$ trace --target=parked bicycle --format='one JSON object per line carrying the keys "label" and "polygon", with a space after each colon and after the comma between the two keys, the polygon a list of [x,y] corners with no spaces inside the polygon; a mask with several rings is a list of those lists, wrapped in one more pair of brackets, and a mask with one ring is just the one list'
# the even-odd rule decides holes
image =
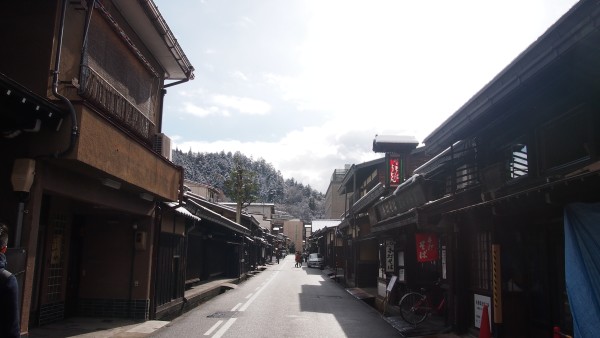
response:
{"label": "parked bicycle", "polygon": [[[420,292],[409,292],[402,297],[399,304],[400,312],[401,317],[408,323],[416,325],[425,321],[428,316],[432,314],[443,314],[445,310],[446,302],[445,292],[439,286],[439,281],[435,283],[435,287],[429,290],[422,288]],[[439,297],[439,303],[437,300]]]}

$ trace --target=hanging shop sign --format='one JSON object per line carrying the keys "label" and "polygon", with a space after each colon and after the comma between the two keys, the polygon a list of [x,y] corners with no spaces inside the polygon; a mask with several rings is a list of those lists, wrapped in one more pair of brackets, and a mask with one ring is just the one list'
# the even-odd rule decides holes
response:
{"label": "hanging shop sign", "polygon": [[397,187],[400,183],[401,178],[400,175],[400,159],[398,158],[390,158],[389,161],[389,174],[390,186],[393,187]]}
{"label": "hanging shop sign", "polygon": [[395,267],[395,263],[394,250],[395,242],[392,240],[386,240],[385,253],[386,251],[386,261],[385,259],[386,265],[386,272],[393,272]]}
{"label": "hanging shop sign", "polygon": [[417,260],[419,262],[428,262],[433,261],[438,259],[438,241],[436,233],[415,233],[416,240]]}

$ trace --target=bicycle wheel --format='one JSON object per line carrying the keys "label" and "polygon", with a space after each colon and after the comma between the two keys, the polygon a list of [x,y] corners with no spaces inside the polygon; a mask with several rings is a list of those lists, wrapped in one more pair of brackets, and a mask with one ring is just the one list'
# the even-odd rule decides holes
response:
{"label": "bicycle wheel", "polygon": [[401,299],[399,304],[401,317],[408,323],[416,325],[424,321],[428,315],[426,297],[416,292],[411,292],[404,295]]}

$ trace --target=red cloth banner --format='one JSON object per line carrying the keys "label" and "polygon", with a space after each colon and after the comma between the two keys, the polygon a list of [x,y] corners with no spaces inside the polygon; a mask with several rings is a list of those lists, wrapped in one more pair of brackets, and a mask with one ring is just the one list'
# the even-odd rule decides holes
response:
{"label": "red cloth banner", "polygon": [[400,183],[399,158],[390,158],[389,161],[389,172],[390,186],[398,186]]}
{"label": "red cloth banner", "polygon": [[438,241],[436,233],[415,233],[416,240],[417,260],[419,262],[426,262],[433,261],[438,259]]}

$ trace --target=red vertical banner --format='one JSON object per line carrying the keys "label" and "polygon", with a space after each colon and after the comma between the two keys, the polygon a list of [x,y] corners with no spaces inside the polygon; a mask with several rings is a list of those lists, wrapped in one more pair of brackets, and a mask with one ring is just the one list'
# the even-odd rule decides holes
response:
{"label": "red vertical banner", "polygon": [[427,262],[439,259],[438,258],[438,241],[436,233],[415,233],[416,242],[417,260],[419,262]]}
{"label": "red vertical banner", "polygon": [[400,170],[399,164],[400,166],[400,162],[399,158],[389,158],[389,178],[390,186],[398,186],[400,183]]}

